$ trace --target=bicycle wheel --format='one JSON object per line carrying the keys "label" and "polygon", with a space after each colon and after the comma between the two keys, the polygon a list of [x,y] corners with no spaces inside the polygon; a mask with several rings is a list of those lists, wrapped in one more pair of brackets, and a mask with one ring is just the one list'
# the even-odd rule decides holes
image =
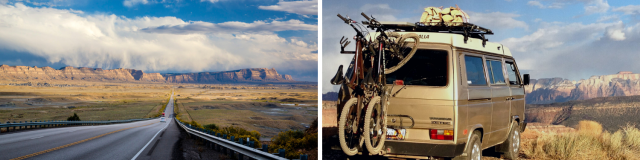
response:
{"label": "bicycle wheel", "polygon": [[386,123],[383,121],[386,121],[386,113],[382,111],[384,110],[380,102],[382,97],[377,96],[371,99],[369,104],[365,115],[364,130],[363,134],[365,141],[365,145],[370,154],[376,155],[379,154],[383,147],[386,137]]}
{"label": "bicycle wheel", "polygon": [[357,132],[357,127],[358,126],[354,127],[355,123],[358,119],[356,116],[356,111],[350,111],[354,109],[358,109],[357,102],[357,98],[352,98],[346,102],[343,109],[340,117],[339,126],[338,133],[339,131],[339,139],[340,145],[345,154],[349,156],[352,156],[358,153],[358,147],[362,146],[363,141],[362,137]]}
{"label": "bicycle wheel", "polygon": [[[410,60],[413,55],[414,55],[418,48],[417,46],[419,43],[419,39],[420,39],[418,35],[414,33],[410,33],[404,34],[400,36],[399,34],[394,32],[394,33],[390,34],[391,37],[399,37],[398,40],[397,44],[401,46],[402,47],[395,50],[395,51],[391,53],[396,55],[400,61],[397,64],[393,65],[386,64],[385,73],[385,74],[389,74],[392,73],[397,70],[401,67],[408,61]],[[413,45],[407,47],[411,48],[411,49],[408,54],[402,53],[403,49],[407,42],[405,42],[407,38],[413,39],[414,41]]]}

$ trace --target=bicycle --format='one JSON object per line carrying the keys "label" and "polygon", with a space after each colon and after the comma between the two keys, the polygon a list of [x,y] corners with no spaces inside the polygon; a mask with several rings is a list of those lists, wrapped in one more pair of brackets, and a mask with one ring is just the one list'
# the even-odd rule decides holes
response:
{"label": "bicycle", "polygon": [[[358,148],[362,148],[363,141],[369,154],[374,155],[380,154],[386,138],[386,111],[387,101],[389,97],[389,91],[386,86],[386,81],[385,74],[393,72],[404,65],[415,53],[420,38],[415,34],[411,33],[401,35],[394,32],[386,33],[388,29],[374,18],[369,18],[365,13],[360,14],[368,20],[361,23],[381,34],[375,38],[375,41],[367,41],[361,25],[354,20],[345,18],[338,14],[338,17],[351,26],[357,33],[354,39],[356,42],[356,51],[344,51],[344,49],[350,42],[343,37],[340,41],[342,54],[355,54],[351,64],[346,75],[348,82],[342,76],[342,64],[336,75],[331,81],[334,85],[341,84],[354,90],[352,93],[348,93],[349,99],[344,105],[339,115],[339,137],[341,148],[348,156],[352,156],[358,153]],[[407,47],[409,38],[414,40],[413,46]],[[406,48],[412,49],[406,53]],[[368,74],[364,75],[365,69]],[[361,115],[364,110],[365,114]]]}

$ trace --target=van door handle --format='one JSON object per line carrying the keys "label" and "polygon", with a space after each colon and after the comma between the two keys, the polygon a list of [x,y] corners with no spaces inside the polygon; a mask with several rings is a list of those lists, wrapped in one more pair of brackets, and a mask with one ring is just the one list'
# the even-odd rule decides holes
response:
{"label": "van door handle", "polygon": [[493,99],[489,98],[481,98],[477,99],[469,99],[469,101],[490,101]]}
{"label": "van door handle", "polygon": [[515,98],[513,97],[507,97],[506,100],[513,100]]}

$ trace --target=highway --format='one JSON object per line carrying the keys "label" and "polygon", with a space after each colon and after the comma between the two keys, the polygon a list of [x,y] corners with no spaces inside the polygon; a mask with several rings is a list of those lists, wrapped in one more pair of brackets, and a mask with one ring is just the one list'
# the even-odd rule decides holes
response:
{"label": "highway", "polygon": [[152,159],[172,159],[172,154],[176,143],[179,139],[180,132],[178,126],[173,120],[173,94],[165,110],[166,122],[162,122],[158,119],[119,124],[94,126],[80,126],[42,129],[4,133],[0,135],[0,159],[67,159],[116,160],[137,159],[141,160]]}

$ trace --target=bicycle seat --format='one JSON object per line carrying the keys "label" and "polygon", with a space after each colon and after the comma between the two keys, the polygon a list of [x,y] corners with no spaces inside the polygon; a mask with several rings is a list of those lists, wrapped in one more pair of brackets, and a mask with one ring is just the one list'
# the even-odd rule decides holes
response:
{"label": "bicycle seat", "polygon": [[338,85],[344,83],[344,79],[342,69],[343,71],[343,65],[340,65],[338,70],[334,77],[331,80],[331,84],[336,85]]}

